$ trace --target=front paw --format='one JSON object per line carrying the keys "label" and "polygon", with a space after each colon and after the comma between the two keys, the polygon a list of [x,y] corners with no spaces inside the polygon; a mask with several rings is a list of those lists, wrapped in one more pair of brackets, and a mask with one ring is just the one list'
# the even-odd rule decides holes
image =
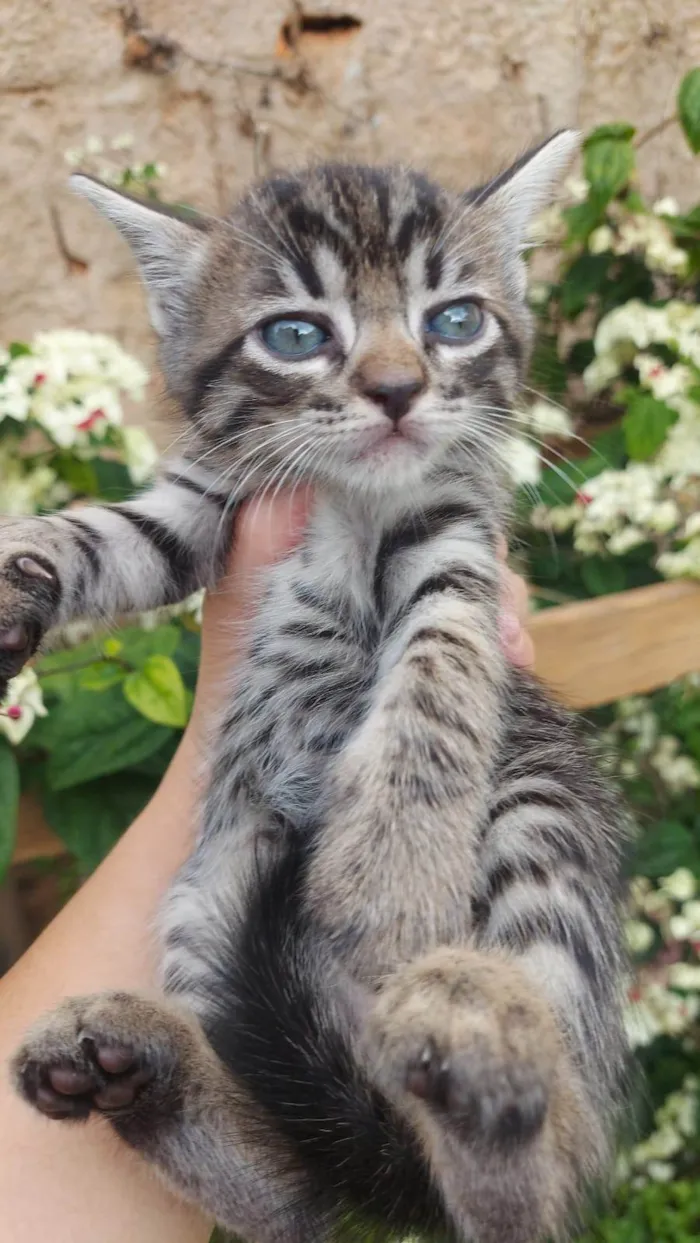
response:
{"label": "front paw", "polygon": [[546,1004],[535,997],[519,971],[505,960],[464,949],[441,948],[399,969],[386,980],[369,1021],[366,1051],[368,1071],[377,1085],[397,1104],[408,1104],[409,1113],[421,1105],[459,1140],[483,1149],[506,1148],[529,1143],[542,1129],[548,1112],[552,1080],[560,1057],[559,1035]]}
{"label": "front paw", "polygon": [[[53,558],[46,551],[32,546],[23,548],[21,539],[15,536],[12,549],[0,555],[0,701],[5,694],[8,683],[19,671],[36,650],[43,636],[56,620],[61,598],[61,583]],[[4,531],[0,528],[0,541],[4,542]]]}
{"label": "front paw", "polygon": [[119,1128],[145,1111],[153,1124],[164,1112],[176,1113],[180,1097],[178,1086],[178,1028],[158,1005],[131,994],[111,993],[67,1000],[36,1025],[12,1060],[11,1072],[19,1095],[46,1117],[59,1120],[80,1121],[95,1113],[109,1117]]}

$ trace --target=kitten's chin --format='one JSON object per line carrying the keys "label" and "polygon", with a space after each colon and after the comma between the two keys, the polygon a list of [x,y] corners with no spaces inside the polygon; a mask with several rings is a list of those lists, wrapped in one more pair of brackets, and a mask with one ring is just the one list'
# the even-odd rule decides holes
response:
{"label": "kitten's chin", "polygon": [[337,481],[352,490],[381,493],[404,488],[419,481],[425,476],[434,459],[434,453],[425,446],[403,437],[390,436],[338,464],[334,473]]}

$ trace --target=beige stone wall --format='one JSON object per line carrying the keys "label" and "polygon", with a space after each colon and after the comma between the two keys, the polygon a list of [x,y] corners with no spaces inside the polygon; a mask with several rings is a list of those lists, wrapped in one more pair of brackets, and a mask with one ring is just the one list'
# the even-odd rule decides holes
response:
{"label": "beige stone wall", "polygon": [[[353,32],[302,34],[293,52],[280,33],[293,8],[282,0],[140,0],[140,26],[166,39],[163,49],[125,29],[123,7],[111,0],[0,0],[0,106],[2,262],[0,266],[0,340],[25,337],[42,327],[69,325],[108,329],[146,358],[151,352],[141,296],[125,246],[66,190],[65,149],[81,146],[89,133],[108,140],[127,130],[136,134],[135,158],[163,160],[168,169],[163,193],[211,210],[221,209],[257,169],[319,156],[407,160],[453,182],[467,185],[554,127],[574,123],[586,127],[607,119],[629,119],[645,131],[669,113],[681,74],[700,59],[700,7],[697,0],[346,0],[308,0],[307,14],[354,17],[358,23]],[[672,130],[644,145],[644,176],[650,190],[699,196],[698,167]]]}

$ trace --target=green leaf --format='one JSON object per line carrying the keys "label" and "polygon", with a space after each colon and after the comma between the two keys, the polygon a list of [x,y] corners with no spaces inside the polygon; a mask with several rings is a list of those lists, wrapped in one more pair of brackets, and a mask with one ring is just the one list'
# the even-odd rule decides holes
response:
{"label": "green leaf", "polygon": [[[148,630],[137,627],[130,627],[119,631],[116,637],[121,644],[119,653],[122,659],[138,668],[142,668],[146,661],[153,655],[172,656],[180,642],[181,632],[177,625],[167,623]],[[116,655],[106,646],[111,640],[106,640],[104,651]]]}
{"label": "green leaf", "polygon": [[624,565],[619,558],[605,558],[601,556],[591,556],[584,559],[581,565],[581,577],[587,590],[594,596],[598,596],[610,594],[624,590],[627,584],[626,575]]}
{"label": "green leaf", "polygon": [[574,343],[571,347],[566,358],[566,364],[567,368],[576,374],[581,375],[594,359],[595,355],[594,345],[592,340],[582,340]]}
{"label": "green leaf", "polygon": [[570,319],[577,317],[586,307],[590,298],[599,291],[607,276],[610,257],[604,254],[594,255],[583,253],[573,263],[563,279],[561,289],[561,305],[563,314]]}
{"label": "green leaf", "polygon": [[80,460],[69,454],[55,455],[52,461],[52,466],[57,472],[61,479],[67,483],[76,494],[94,496],[98,495],[98,484],[95,469],[90,462]]}
{"label": "green leaf", "polygon": [[604,139],[609,139],[625,141],[631,140],[634,136],[636,132],[635,127],[628,123],[619,122],[604,124],[595,128],[585,139],[583,145],[584,149]]}
{"label": "green leaf", "polygon": [[19,770],[14,751],[5,739],[0,738],[0,882],[8,869],[12,859],[16,839],[20,789]]}
{"label": "green leaf", "polygon": [[679,118],[691,150],[696,154],[700,152],[700,68],[696,67],[685,75],[680,85],[677,98],[677,103]]}
{"label": "green leaf", "polygon": [[136,488],[126,466],[119,462],[111,459],[96,457],[91,462],[96,478],[97,494],[102,498],[111,502],[118,502],[128,499],[134,495]]}
{"label": "green leaf", "polygon": [[79,684],[81,688],[93,691],[102,691],[118,684],[125,678],[125,671],[116,663],[109,661],[98,661],[86,668],[79,676]]}
{"label": "green leaf", "polygon": [[129,773],[127,781],[122,775],[106,777],[65,791],[45,790],[42,797],[43,809],[49,824],[86,871],[91,871],[98,865],[128,826],[144,807],[154,792],[156,782],[150,778]]}
{"label": "green leaf", "polygon": [[146,661],[141,670],[128,675],[123,684],[123,690],[127,699],[142,715],[155,723],[180,728],[186,725],[189,713],[188,695],[179,670],[173,660],[163,655],[153,655]]}
{"label": "green leaf", "polygon": [[125,698],[120,687],[112,687],[99,693],[79,689],[58,704],[41,723],[49,727],[42,735],[42,746],[49,752],[46,768],[46,777],[50,788],[57,791],[80,785],[104,775],[117,772],[141,761],[161,747],[170,735],[165,727],[154,724],[135,712]]}
{"label": "green leaf", "polygon": [[652,878],[668,875],[678,867],[686,866],[696,871],[700,863],[698,847],[690,831],[678,820],[659,820],[648,828],[637,843],[634,854],[633,867],[639,873]]}
{"label": "green leaf", "polygon": [[606,201],[612,200],[627,184],[634,170],[635,164],[634,151],[628,139],[606,137],[596,138],[592,135],[586,143],[584,154],[584,172],[595,194]]}
{"label": "green leaf", "polygon": [[8,352],[11,358],[13,359],[24,356],[31,355],[32,351],[30,346],[21,342],[11,342],[8,347]]}
{"label": "green leaf", "polygon": [[563,396],[566,390],[567,382],[567,372],[564,364],[558,355],[556,336],[544,334],[537,336],[530,366],[530,384],[535,388],[544,391],[554,398]]}
{"label": "green leaf", "polygon": [[632,460],[645,461],[652,457],[664,442],[668,429],[678,420],[678,413],[648,393],[633,389],[627,405],[627,411],[622,421],[627,450]]}
{"label": "green leaf", "polygon": [[591,191],[585,201],[563,210],[562,215],[567,225],[567,239],[568,243],[582,242],[586,241],[591,232],[604,221],[607,199]]}

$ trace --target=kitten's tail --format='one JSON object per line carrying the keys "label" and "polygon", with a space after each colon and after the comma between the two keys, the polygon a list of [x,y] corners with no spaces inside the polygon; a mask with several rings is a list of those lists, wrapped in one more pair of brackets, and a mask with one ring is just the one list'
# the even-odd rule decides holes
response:
{"label": "kitten's tail", "polygon": [[351,1006],[343,1005],[323,941],[302,904],[306,861],[305,851],[295,844],[266,877],[260,877],[250,901],[244,932],[237,935],[221,971],[221,1017],[207,1022],[207,1034],[218,1055],[236,1077],[243,1081],[260,1110],[258,1138],[270,1124],[285,1141],[292,1161],[319,1202],[339,1206],[342,1212],[358,1212],[393,1231],[433,1231],[445,1224],[441,1204],[417,1144],[408,1127],[362,1073],[353,1052],[354,1040]]}

